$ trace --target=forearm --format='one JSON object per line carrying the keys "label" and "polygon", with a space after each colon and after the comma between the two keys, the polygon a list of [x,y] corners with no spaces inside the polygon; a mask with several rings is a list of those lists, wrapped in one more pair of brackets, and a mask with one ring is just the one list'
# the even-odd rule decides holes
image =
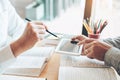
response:
{"label": "forearm", "polygon": [[112,38],[104,39],[103,41],[115,47],[120,49],[120,45],[119,47],[120,43],[120,37],[116,37],[118,38]]}
{"label": "forearm", "polygon": [[114,48],[109,49],[106,53],[104,59],[106,65],[114,67],[120,76],[120,50],[116,48],[112,47]]}
{"label": "forearm", "polygon": [[12,43],[10,45],[12,51],[15,57],[16,57],[22,53],[23,52],[31,48],[31,46],[30,48],[28,44],[25,44],[28,42],[24,39],[26,38],[21,38],[23,37],[20,38]]}
{"label": "forearm", "polygon": [[10,44],[11,49],[15,57],[17,57],[22,51],[19,41],[18,40]]}

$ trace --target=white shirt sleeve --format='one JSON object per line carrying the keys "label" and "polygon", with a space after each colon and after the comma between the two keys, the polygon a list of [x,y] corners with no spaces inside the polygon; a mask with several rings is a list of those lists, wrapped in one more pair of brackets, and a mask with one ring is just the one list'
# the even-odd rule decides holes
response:
{"label": "white shirt sleeve", "polygon": [[9,36],[10,36],[14,39],[16,39],[20,37],[24,31],[25,27],[26,27],[26,23],[17,13],[15,9],[11,4],[8,0],[8,6],[9,4],[8,11],[10,14],[8,14],[8,32]]}
{"label": "white shirt sleeve", "polygon": [[0,73],[1,73],[8,67],[13,63],[17,60],[16,59],[11,50],[10,45],[5,46],[3,49],[0,50]]}
{"label": "white shirt sleeve", "polygon": [[[0,8],[5,7],[6,9],[7,14],[5,15],[9,17],[5,20],[8,20],[8,27],[7,25],[8,29],[8,32],[7,32],[10,37],[11,35],[11,37],[16,39],[19,38],[19,37],[23,32],[25,28],[25,24],[26,25],[24,21],[19,17],[14,8],[9,1],[10,0],[2,0],[3,3],[1,4],[4,5]],[[2,73],[6,68],[10,66],[10,64],[11,64],[16,61],[16,59],[13,54],[9,44],[7,45],[5,45],[0,48],[0,73]]]}

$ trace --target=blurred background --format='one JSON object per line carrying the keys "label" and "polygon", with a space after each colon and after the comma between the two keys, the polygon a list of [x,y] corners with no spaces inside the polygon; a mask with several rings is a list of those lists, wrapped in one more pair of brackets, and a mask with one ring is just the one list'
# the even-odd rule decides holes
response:
{"label": "blurred background", "polygon": [[[115,37],[120,35],[119,29],[120,23],[119,21],[120,17],[120,0],[10,0],[14,6],[15,6],[16,10],[20,16],[24,19],[25,17],[29,18],[33,20],[39,20],[45,22],[53,32],[57,32],[71,34],[81,34],[82,32],[82,22],[85,17],[85,15],[87,12],[87,10],[85,14],[85,9],[86,1],[92,1],[92,5],[91,3],[92,8],[90,12],[92,14],[88,17],[91,17],[93,20],[104,19],[108,20],[109,24],[102,33],[102,36],[104,33],[104,37]],[[89,4],[88,7],[89,9]]]}
{"label": "blurred background", "polygon": [[71,34],[81,34],[82,29],[82,25],[81,23],[83,19],[84,12],[85,0],[10,0],[12,3],[14,7],[15,5],[16,10],[20,16],[24,19],[26,17],[32,20],[38,20],[42,21],[48,25],[51,30],[51,31],[56,32]]}

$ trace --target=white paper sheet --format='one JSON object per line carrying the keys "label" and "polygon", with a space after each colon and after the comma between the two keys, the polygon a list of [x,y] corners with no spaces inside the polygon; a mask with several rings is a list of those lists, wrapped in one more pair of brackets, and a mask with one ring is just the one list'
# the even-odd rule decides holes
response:
{"label": "white paper sheet", "polygon": [[61,58],[60,65],[63,66],[68,66],[81,67],[88,67],[88,68],[90,67],[95,68],[104,67],[108,67],[110,66],[106,66],[103,61],[100,61],[95,59],[91,59],[85,56],[67,56],[69,55],[66,56],[65,55],[61,56]]}
{"label": "white paper sheet", "polygon": [[28,50],[19,56],[36,56],[45,57],[49,59],[53,53],[55,48],[53,47],[35,47],[31,48],[30,50]]}
{"label": "white paper sheet", "polygon": [[0,80],[47,80],[44,78],[38,78],[26,77],[14,76],[4,75],[0,75]]}
{"label": "white paper sheet", "polygon": [[116,74],[115,73],[113,69],[111,68],[82,68],[68,67],[60,67],[59,71],[59,75],[58,80],[117,80]]}
{"label": "white paper sheet", "polygon": [[38,56],[34,57],[30,56],[24,57],[26,56],[22,56],[18,57],[16,62],[8,68],[38,68],[42,67],[45,62],[46,62],[46,58],[44,57],[36,57]]}

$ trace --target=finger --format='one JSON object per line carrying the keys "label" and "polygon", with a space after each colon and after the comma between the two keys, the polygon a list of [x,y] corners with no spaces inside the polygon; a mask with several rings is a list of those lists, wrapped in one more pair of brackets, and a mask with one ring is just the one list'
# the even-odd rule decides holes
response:
{"label": "finger", "polygon": [[81,41],[79,41],[78,45],[85,44],[95,41],[92,39],[85,39]]}
{"label": "finger", "polygon": [[85,56],[89,57],[87,58],[94,59],[94,56],[90,53]]}
{"label": "finger", "polygon": [[[93,59],[94,57],[93,51],[93,47],[92,46],[84,51],[86,52],[86,56],[89,58]],[[86,51],[87,50],[87,53]]]}
{"label": "finger", "polygon": [[37,21],[32,21],[33,24],[39,25],[43,25],[43,22]]}
{"label": "finger", "polygon": [[74,38],[70,38],[73,40],[75,40],[77,36],[72,37]]}
{"label": "finger", "polygon": [[43,26],[44,26],[47,31],[48,29],[48,28],[44,23]]}
{"label": "finger", "polygon": [[39,30],[38,33],[41,34],[45,34],[45,30]]}
{"label": "finger", "polygon": [[91,38],[87,38],[89,39],[85,39],[85,43],[89,43],[95,41],[95,39]]}
{"label": "finger", "polygon": [[88,49],[84,50],[84,55],[86,55],[90,52],[87,50]]}
{"label": "finger", "polygon": [[36,22],[30,22],[30,24],[31,24],[33,28],[37,28],[44,29],[42,28],[46,29],[46,27],[43,23],[39,22],[38,23]]}
{"label": "finger", "polygon": [[45,29],[49,29],[48,28],[44,23],[39,21],[38,21],[33,22],[37,25],[41,25],[44,26]]}
{"label": "finger", "polygon": [[92,46],[93,42],[88,43],[84,44],[84,49],[88,49]]}
{"label": "finger", "polygon": [[91,50],[87,49],[85,51],[84,49],[83,55],[86,55],[90,53],[90,51]]}
{"label": "finger", "polygon": [[39,34],[38,36],[40,40],[44,39],[44,35],[43,34]]}
{"label": "finger", "polygon": [[33,28],[36,29],[45,29],[45,26],[43,25],[33,25]]}
{"label": "finger", "polygon": [[85,40],[81,40],[83,41],[78,41],[80,42],[76,45],[81,45],[85,43]]}
{"label": "finger", "polygon": [[39,34],[45,34],[46,30],[45,32],[45,29],[35,29],[33,30]]}
{"label": "finger", "polygon": [[79,40],[82,40],[86,38],[88,38],[83,35],[79,35],[74,37],[73,36],[72,40],[77,40],[75,39]]}
{"label": "finger", "polygon": [[83,55],[88,55],[86,54],[92,53],[92,47],[90,47],[86,49],[84,47],[83,50]]}
{"label": "finger", "polygon": [[37,37],[39,40],[45,39],[44,38],[44,34],[40,34],[37,32],[36,31]]}

